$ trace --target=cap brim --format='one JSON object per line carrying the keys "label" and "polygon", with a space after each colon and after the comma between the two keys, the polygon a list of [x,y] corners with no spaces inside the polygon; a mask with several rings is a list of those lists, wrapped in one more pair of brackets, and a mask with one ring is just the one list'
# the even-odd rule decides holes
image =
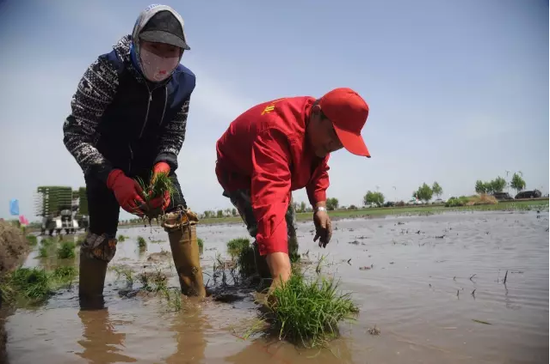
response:
{"label": "cap brim", "polygon": [[355,155],[362,156],[369,158],[371,157],[370,153],[361,135],[356,134],[339,128],[333,125],[336,133],[341,142],[346,150]]}
{"label": "cap brim", "polygon": [[139,34],[139,38],[146,41],[153,42],[169,44],[186,50],[190,50],[190,47],[180,38],[170,33],[162,31],[146,31]]}

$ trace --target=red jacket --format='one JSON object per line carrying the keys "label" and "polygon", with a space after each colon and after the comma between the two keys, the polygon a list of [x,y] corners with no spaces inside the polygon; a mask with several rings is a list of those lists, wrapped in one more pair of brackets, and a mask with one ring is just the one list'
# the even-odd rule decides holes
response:
{"label": "red jacket", "polygon": [[287,230],[285,218],[292,191],[306,187],[309,200],[312,205],[326,200],[326,190],[329,186],[328,163],[329,156],[322,159],[316,156],[310,147],[305,135],[306,121],[315,98],[311,97],[292,97],[274,100],[257,105],[242,114],[233,121],[217,143],[217,157],[216,172],[219,182],[227,192],[239,189],[250,189],[253,209],[258,225],[257,241],[262,255],[278,251],[287,252]]}

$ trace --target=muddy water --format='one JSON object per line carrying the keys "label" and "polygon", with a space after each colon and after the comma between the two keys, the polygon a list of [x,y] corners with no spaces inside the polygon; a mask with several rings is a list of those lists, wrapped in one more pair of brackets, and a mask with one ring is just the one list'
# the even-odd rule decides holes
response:
{"label": "muddy water", "polygon": [[[327,255],[324,273],[341,277],[342,289],[352,291],[362,311],[355,324],[341,326],[343,337],[322,350],[300,350],[281,342],[268,342],[263,339],[245,340],[239,337],[252,325],[257,313],[251,299],[230,303],[185,301],[181,312],[170,312],[159,299],[144,297],[123,298],[118,293],[126,284],[109,271],[105,292],[108,309],[101,311],[79,311],[75,289],[61,292],[40,308],[17,311],[5,324],[9,335],[7,347],[11,363],[252,363],[264,363],[548,363],[548,212],[537,213],[479,212],[418,217],[395,217],[361,220],[343,220],[335,222],[333,240],[327,249],[320,249],[313,242],[312,223],[299,224],[300,250],[314,261],[323,254]],[[158,228],[131,228],[119,232],[131,238],[120,244],[113,265],[125,265],[135,270],[148,266],[168,267],[172,257],[155,254],[169,249],[164,233]],[[232,238],[245,236],[245,229],[239,225],[201,226],[198,235],[206,241],[203,259],[206,282],[216,253],[225,254],[225,243]],[[140,254],[135,241],[139,234],[148,240],[147,252]],[[48,264],[31,254],[26,265]],[[379,335],[372,335],[367,331],[375,326],[380,329]],[[176,277],[171,275],[170,286],[177,286]]]}

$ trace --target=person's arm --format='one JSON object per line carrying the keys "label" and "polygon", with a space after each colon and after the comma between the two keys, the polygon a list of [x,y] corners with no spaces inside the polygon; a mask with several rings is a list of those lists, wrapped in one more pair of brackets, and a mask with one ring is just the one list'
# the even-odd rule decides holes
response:
{"label": "person's arm", "polygon": [[111,164],[105,158],[95,147],[98,138],[97,129],[100,120],[105,110],[112,101],[117,90],[119,81],[117,70],[106,60],[99,58],[87,68],[81,79],[71,101],[71,113],[66,119],[63,126],[64,144],[80,166],[85,175],[94,175],[106,183],[112,168]]}
{"label": "person's arm", "polygon": [[251,181],[251,188],[252,206],[258,225],[257,241],[262,255],[278,252],[288,253],[287,240],[287,229],[285,217],[289,202],[291,185],[290,156],[288,141],[284,133],[274,129],[268,129],[259,134],[252,148],[252,156],[253,170]]}
{"label": "person's arm", "polygon": [[322,207],[326,207],[326,191],[329,186],[329,177],[328,173],[329,169],[328,163],[329,155],[322,160],[317,168],[316,168],[310,181],[306,187],[308,198],[313,208]]}

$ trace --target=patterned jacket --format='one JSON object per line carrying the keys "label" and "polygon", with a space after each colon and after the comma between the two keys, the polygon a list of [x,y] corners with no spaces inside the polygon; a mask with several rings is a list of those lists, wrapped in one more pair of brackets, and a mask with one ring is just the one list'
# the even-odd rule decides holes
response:
{"label": "patterned jacket", "polygon": [[86,179],[97,178],[106,183],[109,172],[114,168],[122,169],[128,176],[142,176],[147,179],[154,164],[160,161],[168,163],[174,172],[178,167],[177,156],[184,142],[190,97],[195,87],[196,81],[195,75],[180,63],[171,78],[162,83],[152,84],[144,79],[132,60],[135,56],[130,34],[120,39],[111,52],[101,55],[88,67],[80,81],[71,102],[72,111],[64,123],[63,128],[65,145],[81,167]]}

